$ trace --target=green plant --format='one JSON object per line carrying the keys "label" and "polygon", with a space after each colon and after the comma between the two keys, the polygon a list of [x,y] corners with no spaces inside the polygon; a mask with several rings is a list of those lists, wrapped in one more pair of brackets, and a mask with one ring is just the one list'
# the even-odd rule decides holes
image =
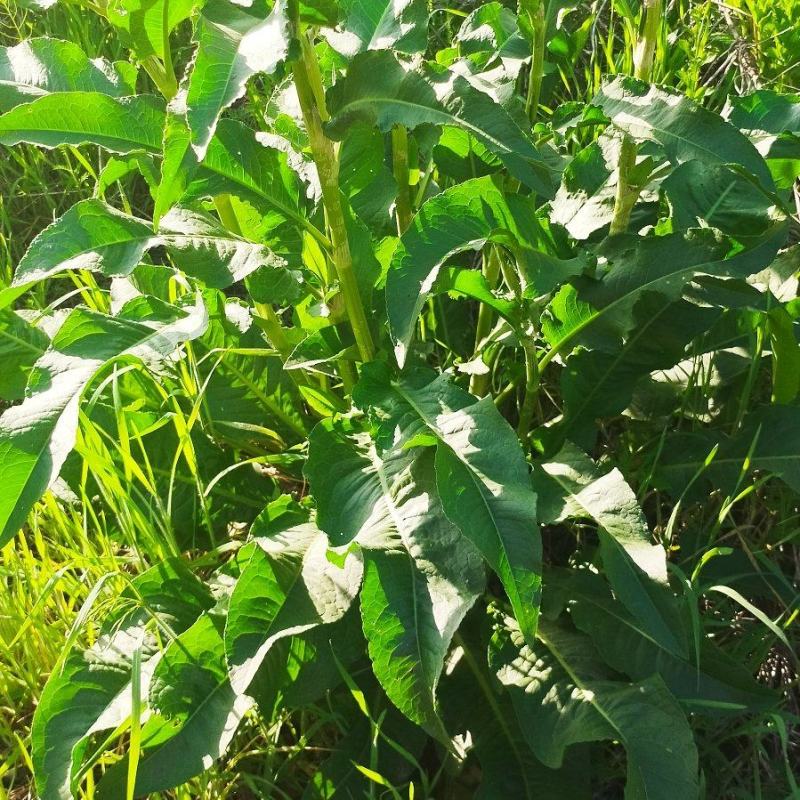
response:
{"label": "green plant", "polygon": [[[31,733],[31,756],[40,797],[133,797],[166,791],[198,775],[226,752],[241,721],[312,709],[318,722],[300,729],[294,747],[316,732],[333,752],[308,770],[302,796],[449,796],[475,790],[468,764],[480,767],[481,796],[585,796],[624,785],[626,798],[724,795],[720,731],[733,720],[758,718],[778,733],[788,717],[780,695],[753,678],[775,648],[787,647],[797,602],[779,568],[768,584],[777,612],[767,615],[733,576],[708,578],[742,505],[774,475],[796,492],[800,374],[791,190],[800,170],[798,99],[764,90],[731,99],[724,117],[650,80],[664,30],[657,0],[627,14],[633,76],[609,78],[587,102],[548,111],[545,47],[555,50],[557,4],[530,0],[517,11],[489,2],[468,15],[446,46],[429,53],[427,4],[194,1],[92,5],[132,55],[129,62],[97,64],[70,42],[34,37],[2,52],[0,144],[68,148],[95,177],[94,194],[68,209],[32,241],[0,295],[1,397],[12,406],[0,417],[0,545],[15,536],[50,488],[91,514],[118,518],[114,535],[136,555],[136,575],[120,569],[93,642],[69,641],[40,698]],[[676,526],[708,483],[721,498],[707,540]],[[722,637],[713,624],[735,607],[759,623]],[[131,177],[147,190],[137,214],[118,187]],[[796,792],[787,743],[775,785]],[[658,490],[655,538],[641,506]],[[80,147],[111,153],[97,170]],[[771,570],[743,545],[759,579]],[[87,620],[105,577],[80,613]],[[770,544],[781,559],[789,537]],[[180,45],[191,27],[193,51]]]}

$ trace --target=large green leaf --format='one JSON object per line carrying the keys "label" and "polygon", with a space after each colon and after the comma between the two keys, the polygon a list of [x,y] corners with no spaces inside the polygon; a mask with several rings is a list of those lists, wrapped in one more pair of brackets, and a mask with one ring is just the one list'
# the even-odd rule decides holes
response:
{"label": "large green leaf", "polygon": [[561,289],[543,315],[542,330],[551,347],[560,353],[577,340],[591,342],[590,338],[605,332],[617,336],[628,333],[635,321],[634,308],[644,293],[657,293],[663,301],[680,299],[686,284],[699,275],[742,277],[759,272],[771,262],[786,237],[786,227],[778,223],[762,241],[752,249],[738,252],[720,235],[709,229],[693,229],[684,233],[645,237],[630,235],[616,236],[606,240],[599,252],[610,264],[601,278],[580,277]]}
{"label": "large green leaf", "polygon": [[0,116],[0,143],[9,146],[24,142],[50,148],[62,145],[95,144],[116,153],[127,153],[140,150],[156,153],[160,153],[165,104],[158,98],[150,95],[116,98],[95,92],[79,92],[75,91],[42,96],[30,103],[17,106]]}
{"label": "large green leaf", "polygon": [[151,226],[145,221],[120,212],[100,200],[81,200],[36,236],[17,266],[13,285],[24,286],[67,270],[91,270],[118,276],[129,274],[140,262],[144,253],[160,243]]}
{"label": "large green leaf", "polygon": [[[134,796],[141,797],[177,786],[207,770],[215,760],[224,754],[242,719],[254,702],[248,695],[237,695],[231,688],[227,675],[222,634],[222,618],[213,613],[203,615],[189,628],[169,644],[155,668],[149,686],[149,707],[159,715],[151,717],[142,729],[141,746],[145,752],[137,765]],[[107,770],[98,786],[98,797],[102,800],[114,800],[125,795],[128,776],[128,762],[125,758]]]}
{"label": "large green leaf", "polygon": [[12,285],[28,285],[69,269],[88,269],[110,276],[128,276],[139,263],[144,253],[157,246],[164,246],[181,270],[212,288],[224,288],[260,269],[273,270],[272,284],[286,284],[281,296],[296,296],[299,275],[287,269],[285,261],[264,245],[248,242],[230,233],[212,218],[202,213],[176,207],[161,219],[158,234],[149,222],[123,213],[101,201],[92,199],[79,202],[35,238],[18,265]]}
{"label": "large green leaf", "polygon": [[29,39],[11,47],[0,48],[0,111],[7,111],[20,104],[29,102],[41,96],[55,93],[79,91],[100,93],[115,97],[131,94],[131,89],[111,65],[103,61],[91,61],[80,48],[72,42],[43,37]]}
{"label": "large green leaf", "polygon": [[[222,193],[231,193],[251,202],[268,214],[273,227],[283,220],[288,220],[294,225],[320,234],[306,217],[304,193],[295,173],[288,165],[286,154],[272,148],[265,147],[258,142],[253,130],[236,121],[222,119],[202,161],[197,168],[193,179],[186,189],[186,198],[191,199],[215,196]],[[186,169],[186,161],[178,160],[175,167],[180,170]],[[176,141],[175,145],[178,152],[180,142]]]}
{"label": "large green leaf", "polygon": [[393,0],[344,0],[339,3],[342,20],[336,31],[326,32],[326,38],[336,50],[349,57],[366,50],[392,50],[410,54],[423,52],[427,47],[428,6],[425,0],[404,0],[398,3]]}
{"label": "large green leaf", "polygon": [[[559,433],[589,448],[594,444],[597,434],[597,420],[617,416],[629,406],[638,382],[655,370],[671,368],[685,357],[686,347],[694,338],[712,327],[722,314],[719,309],[699,306],[688,301],[666,302],[660,294],[645,291],[636,302],[632,313],[633,325],[622,343],[615,337],[605,337],[587,327],[586,344],[592,348],[578,347],[567,359],[561,375],[561,388],[564,411],[563,418],[557,426]],[[593,312],[589,306],[590,319]]]}
{"label": "large green leaf", "polygon": [[312,431],[307,472],[317,502],[319,523],[337,541],[357,540],[365,548],[366,570],[361,599],[362,620],[374,671],[391,701],[408,717],[442,740],[447,739],[436,709],[435,692],[450,641],[461,620],[484,587],[484,572],[479,553],[444,514],[436,489],[433,455],[428,448],[392,450],[379,455],[368,434],[351,435],[327,420]]}
{"label": "large green leaf", "polygon": [[378,449],[403,448],[419,443],[435,444],[437,485],[444,513],[478,549],[501,580],[526,636],[532,640],[537,623],[541,584],[541,546],[536,518],[536,496],[532,490],[526,463],[514,432],[498,412],[491,398],[479,401],[453,384],[448,377],[424,371],[401,378],[392,378],[385,364],[375,362],[364,367],[361,380],[354,392],[354,402],[372,415],[378,426]]}
{"label": "large green leaf", "polygon": [[[557,798],[561,800],[586,800],[590,795],[589,787],[591,775],[587,752],[578,752],[577,748],[567,753],[560,769],[547,768],[533,753],[521,731],[509,695],[490,670],[486,656],[486,637],[479,634],[482,626],[476,614],[459,632],[463,650],[454,655],[446,677],[441,682],[440,695],[448,730],[460,734],[471,743],[469,759],[461,774],[470,792],[467,796],[482,800],[496,800],[499,796],[524,800],[540,800],[544,798]],[[475,791],[472,782],[471,757],[474,753],[480,765],[480,784]]]}
{"label": "large green leaf", "polygon": [[[70,652],[61,668],[53,673],[43,691],[34,718],[31,735],[32,754],[39,797],[43,800],[70,800],[73,796],[71,785],[86,751],[89,735],[118,727],[128,719],[132,710],[131,673],[135,649],[141,647],[141,684],[145,692],[162,653],[158,639],[165,629],[180,635],[213,602],[210,593],[179,560],[159,564],[135,578],[122,595],[117,610],[104,623],[102,634],[90,650]],[[160,633],[157,625],[165,626]]]}
{"label": "large green leaf", "polygon": [[192,148],[190,133],[186,119],[186,89],[181,89],[167,106],[163,132],[161,172],[160,180],[155,197],[155,204],[153,213],[154,225],[158,225],[161,217],[172,207],[180,201],[192,179],[199,163],[196,154]]}
{"label": "large green leaf", "polygon": [[534,753],[547,765],[554,768],[561,765],[565,749],[576,743],[611,739],[620,741],[627,752],[628,772],[625,800],[670,800],[677,797],[690,799],[699,797],[697,770],[698,757],[690,726],[681,708],[657,674],[633,684],[614,681],[596,654],[589,639],[557,624],[541,621],[539,631],[540,642],[533,649],[527,646],[518,630],[507,623],[497,626],[490,651],[491,665],[511,696],[520,726]]}
{"label": "large green leaf", "polygon": [[0,475],[4,488],[0,501],[0,546],[16,534],[34,503],[41,497],[58,474],[73,445],[77,429],[81,394],[101,367],[110,361],[124,356],[154,361],[171,354],[180,343],[201,335],[207,326],[206,312],[200,298],[189,313],[160,324],[150,325],[107,316],[81,308],[75,309],[61,327],[47,351],[36,363],[29,387],[29,393],[23,403],[7,410],[0,417]]}
{"label": "large green leaf", "polygon": [[601,656],[610,666],[636,680],[643,680],[654,674],[660,675],[672,693],[691,710],[712,713],[722,710],[736,712],[765,710],[776,703],[775,693],[760,685],[741,663],[703,636],[699,644],[699,651],[681,655],[659,643],[648,629],[611,596],[601,577],[585,573],[579,574],[548,574],[549,585],[563,584],[563,591],[572,601],[571,616],[576,626],[590,637]]}
{"label": "large green leaf", "polygon": [[763,190],[759,184],[735,169],[723,164],[708,164],[695,159],[679,165],[664,181],[661,186],[671,205],[673,230],[687,229],[705,224],[715,228],[739,241],[747,242],[761,236],[782,216],[776,207],[775,199]]}
{"label": "large green leaf", "polygon": [[610,223],[613,216],[617,182],[617,172],[614,167],[619,155],[619,144],[616,137],[601,136],[598,140],[578,151],[565,167],[561,183],[551,204],[551,220],[565,227],[574,238],[583,240]]}
{"label": "large green leaf", "polygon": [[511,115],[490,97],[472,86],[466,78],[446,69],[432,65],[419,69],[406,68],[390,51],[372,51],[355,56],[345,78],[339,80],[328,93],[328,103],[332,118],[325,128],[333,138],[341,139],[350,125],[358,121],[365,121],[387,131],[397,124],[413,129],[422,124],[453,125],[467,130],[499,157],[516,177],[546,197],[551,197],[554,191],[552,170]]}
{"label": "large green leaf", "polygon": [[334,554],[329,551],[326,538],[313,523],[306,523],[269,536],[259,536],[259,520],[253,526],[255,545],[231,596],[225,634],[225,644],[231,685],[236,693],[242,694],[247,690],[261,664],[274,644],[283,638],[302,633],[317,626],[337,621],[348,610],[360,587],[363,569],[360,554]]}
{"label": "large green leaf", "polygon": [[107,5],[106,12],[107,18],[117,31],[121,41],[135,53],[140,61],[152,56],[163,60],[165,56],[164,47],[169,44],[169,34],[182,22],[190,18],[195,8],[201,4],[201,0],[114,0]]}
{"label": "large green leaf", "polygon": [[663,546],[653,543],[643,514],[635,495],[618,469],[603,472],[584,452],[568,442],[553,459],[537,465],[535,485],[539,499],[539,515],[542,522],[552,523],[571,518],[595,519],[600,529],[602,560],[609,580],[620,600],[650,634],[669,651],[685,655],[686,648],[669,594],[665,587],[667,580],[666,554]]}
{"label": "large green leaf", "polygon": [[743,130],[764,157],[776,183],[782,189],[790,189],[800,173],[800,103],[796,95],[780,94],[771,90],[762,89],[746,96],[730,98],[724,112],[729,122]]}
{"label": "large green leaf", "polygon": [[730,97],[727,117],[728,121],[740,129],[750,132],[777,135],[783,133],[800,134],[800,99],[795,95],[779,93],[771,90],[762,89],[751,94],[739,97]]}
{"label": "large green leaf", "polygon": [[196,30],[197,49],[188,82],[186,104],[186,115],[191,135],[192,145],[201,159],[207,150],[221,113],[244,94],[246,83],[256,73],[272,74],[288,55],[291,42],[291,28],[287,10],[288,0],[276,0],[268,14],[265,0],[245,4],[219,0],[210,0],[203,8]]}
{"label": "large green leaf", "polygon": [[420,312],[433,290],[440,268],[450,256],[467,249],[479,249],[489,240],[505,244],[519,252],[533,249],[537,234],[531,207],[521,198],[504,195],[488,177],[467,181],[437,195],[424,204],[403,236],[394,254],[387,277],[386,298],[390,332],[395,343],[395,354],[401,367],[404,363]]}
{"label": "large green leaf", "polygon": [[765,162],[751,142],[735,127],[711,111],[707,110],[675,91],[651,85],[627,76],[619,76],[604,85],[592,101],[616,126],[637,141],[650,141],[661,145],[671,163],[679,164],[694,158],[708,164],[736,164],[748,170],[769,190],[775,190],[772,178]]}

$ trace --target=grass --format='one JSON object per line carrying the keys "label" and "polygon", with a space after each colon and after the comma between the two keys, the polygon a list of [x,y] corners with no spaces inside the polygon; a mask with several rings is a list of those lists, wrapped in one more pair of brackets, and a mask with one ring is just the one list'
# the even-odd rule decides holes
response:
{"label": "grass", "polygon": [[[83,496],[62,504],[49,494],[29,519],[28,530],[0,552],[0,800],[26,798],[31,782],[29,739],[31,717],[46,679],[57,666],[67,640],[91,643],[103,606],[124,584],[126,577],[180,548],[167,511],[151,502],[156,478],[137,452],[109,441],[97,428],[78,445],[88,465]],[[765,680],[782,687],[791,699],[786,715],[746,721],[734,730],[724,725],[705,731],[702,758],[721,778],[713,796],[723,798],[799,798],[800,742],[797,727],[800,704],[796,658],[800,643],[790,625],[799,611],[790,576],[800,574],[800,511],[792,494],[771,484],[732,498],[714,497],[702,507],[668,508],[654,489],[642,499],[655,528],[665,539],[681,530],[681,541],[721,547],[736,540],[749,558],[749,579],[765,584],[763,610],[772,626],[788,638],[789,647],[749,608],[730,595],[712,595],[715,638],[737,644],[742,659],[764,670]],[[794,0],[733,0],[728,4],[674,0],[669,6],[671,36],[661,43],[659,80],[719,108],[727,93],[746,87],[754,78],[747,72],[754,64],[759,82],[783,90],[796,90],[800,83],[800,4]],[[338,721],[329,709],[322,707],[301,718],[253,714],[223,761],[207,775],[168,795],[179,800],[299,796],[310,766],[323,757],[337,737]],[[20,146],[4,150],[0,168],[0,284],[10,282],[13,268],[34,235],[78,199],[91,195],[101,162],[99,154],[68,148],[53,152]],[[624,0],[596,0],[563,16],[563,53],[552,53],[557,68],[546,78],[559,101],[574,100],[595,91],[603,74],[630,70],[635,7]],[[77,42],[87,53],[113,59],[122,55],[100,20],[77,5],[62,2],[45,13],[34,13],[9,0],[0,1],[0,44],[12,44],[30,36],[51,35]],[[186,433],[192,428],[192,416],[176,404],[177,458],[192,459]],[[443,39],[460,24],[463,11],[442,9],[435,17]],[[632,437],[616,450],[638,461],[646,444]],[[133,208],[142,186],[129,182],[115,188]],[[100,308],[109,302],[104,290],[89,289],[82,298]],[[199,409],[201,396],[188,375],[184,393]],[[299,794],[272,793],[275,773]],[[703,383],[701,359],[693,365],[690,383]],[[707,587],[714,576],[713,558],[699,577]],[[41,310],[51,299],[40,293],[32,300]],[[101,491],[106,511],[98,511],[92,498]]]}

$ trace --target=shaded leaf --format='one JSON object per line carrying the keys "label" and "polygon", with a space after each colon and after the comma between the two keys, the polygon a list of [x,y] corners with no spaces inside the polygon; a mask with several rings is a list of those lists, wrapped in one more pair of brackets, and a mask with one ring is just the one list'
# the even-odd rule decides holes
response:
{"label": "shaded leaf", "polygon": [[542,621],[539,631],[540,642],[532,649],[525,645],[518,631],[503,625],[496,627],[490,652],[491,665],[510,694],[524,735],[536,755],[547,765],[556,768],[562,764],[565,749],[576,743],[611,739],[620,741],[626,750],[628,766],[625,800],[655,800],[679,797],[697,798],[699,794],[697,771],[698,756],[690,727],[678,704],[657,675],[635,684],[614,681],[596,655],[588,638],[555,624]]}
{"label": "shaded leaf", "polygon": [[606,574],[617,596],[655,640],[672,653],[685,654],[686,646],[666,585],[667,581],[666,555],[663,546],[654,544],[636,496],[617,468],[604,472],[586,454],[568,442],[552,460],[537,465],[534,484],[538,490],[540,519],[550,523],[572,518],[596,520],[601,532],[601,552]]}
{"label": "shaded leaf", "polygon": [[213,603],[206,588],[178,560],[158,565],[136,577],[122,595],[116,611],[106,621],[95,645],[85,652],[74,651],[68,655],[61,669],[53,673],[44,689],[35,714],[31,735],[32,757],[36,771],[36,786],[42,800],[73,798],[71,782],[87,748],[89,736],[93,733],[116,728],[128,719],[132,711],[131,678],[133,653],[140,646],[142,653],[141,683],[146,691],[162,653],[155,627],[156,622],[179,634],[191,625],[200,614]]}

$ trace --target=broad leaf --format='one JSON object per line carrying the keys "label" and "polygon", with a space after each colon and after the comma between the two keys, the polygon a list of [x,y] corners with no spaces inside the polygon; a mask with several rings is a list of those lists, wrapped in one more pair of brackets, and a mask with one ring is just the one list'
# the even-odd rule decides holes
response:
{"label": "broad leaf", "polygon": [[556,585],[563,581],[564,591],[574,602],[571,608],[571,616],[576,626],[590,637],[601,656],[610,666],[636,680],[643,680],[654,674],[659,674],[672,693],[692,710],[714,713],[718,711],[755,711],[767,709],[776,703],[776,695],[758,683],[742,664],[705,637],[699,642],[699,651],[682,655],[663,647],[636,618],[611,597],[599,576],[584,573],[565,576],[548,575]]}
{"label": "broad leaf", "polygon": [[186,117],[191,133],[191,143],[200,159],[204,157],[222,111],[242,96],[248,79],[257,73],[271,74],[288,57],[291,40],[290,23],[287,13],[287,0],[276,0],[269,14],[264,0],[244,4],[220,0],[209,0],[202,11],[195,36],[198,44],[191,73],[188,80]]}
{"label": "broad leaf", "polygon": [[182,22],[190,18],[196,7],[201,4],[201,0],[115,0],[108,4],[106,11],[108,20],[118,32],[120,40],[135,53],[140,61],[152,56],[163,60],[165,56],[164,45],[169,43],[169,34]]}
{"label": "broad leaf", "polygon": [[663,546],[652,543],[645,519],[635,495],[617,468],[604,473],[593,461],[574,445],[567,443],[552,460],[537,465],[535,484],[539,498],[539,513],[541,521],[551,523],[573,518],[594,519],[600,528],[602,560],[609,580],[620,600],[650,634],[668,650],[680,654],[686,651],[685,643],[680,635],[680,625],[665,587],[667,580],[666,555]]}
{"label": "broad leaf", "polygon": [[[583,277],[562,288],[547,308],[543,322],[543,331],[552,348],[561,353],[580,336],[588,336],[590,326],[594,337],[597,330],[614,335],[624,335],[630,330],[634,321],[634,307],[644,293],[656,293],[666,300],[678,300],[688,282],[700,275],[742,277],[759,272],[772,261],[786,234],[785,226],[779,223],[762,242],[752,249],[739,252],[729,250],[729,243],[718,234],[708,229],[693,229],[683,234],[643,237],[630,235],[616,236],[606,240],[600,252],[611,264],[601,279]],[[559,295],[575,298],[566,303]]]}
{"label": "broad leaf", "polygon": [[[699,306],[685,300],[669,303],[660,294],[644,292],[633,307],[633,325],[622,343],[614,336],[604,336],[602,331],[594,331],[590,324],[586,330],[585,343],[595,349],[579,347],[568,357],[561,375],[561,388],[564,407],[563,420],[556,426],[559,433],[590,448],[597,437],[596,419],[618,416],[628,407],[639,382],[655,370],[670,368],[684,359],[687,346],[693,338],[711,328],[720,316],[720,309]],[[577,313],[581,319],[579,302],[569,313]],[[587,305],[589,321],[595,313]],[[597,324],[602,328],[602,317]]]}
{"label": "broad leaf", "polygon": [[317,500],[319,523],[338,541],[355,539],[365,547],[366,569],[361,599],[362,620],[374,671],[391,701],[408,717],[445,742],[448,738],[437,715],[435,693],[450,641],[461,620],[483,588],[484,574],[479,553],[444,513],[437,494],[432,453],[426,448],[395,450],[379,454],[367,435],[349,435],[326,420],[312,431],[307,472]]}
{"label": "broad leaf", "polygon": [[748,95],[729,98],[730,106],[727,110],[727,118],[730,123],[743,130],[777,135],[783,133],[800,134],[800,100],[796,95],[782,94],[771,90],[763,89]]}
{"label": "broad leaf", "polygon": [[408,447],[417,443],[436,444],[436,469],[437,487],[445,514],[477,548],[502,581],[521,626],[527,637],[532,638],[536,629],[541,583],[541,547],[536,518],[536,496],[532,490],[527,467],[517,437],[489,398],[480,401],[457,387],[444,375],[436,377],[426,371],[406,378],[392,379],[385,365],[376,362],[365,367],[354,395],[354,402],[363,409],[368,409],[379,426],[378,445],[380,449]]}
{"label": "broad leaf", "polygon": [[748,170],[769,190],[775,190],[769,170],[763,159],[751,142],[736,128],[713,113],[674,91],[648,84],[626,76],[618,76],[604,86],[592,101],[617,127],[637,141],[652,141],[663,147],[668,159],[675,165],[694,159],[707,164],[737,164]]}
{"label": "broad leaf", "polygon": [[80,91],[100,93],[115,97],[131,94],[131,89],[111,65],[102,60],[96,61],[90,60],[78,46],[72,42],[42,37],[29,39],[13,47],[0,48],[0,111],[5,112],[20,104],[29,102],[41,96],[56,93]]}
{"label": "broad leaf", "polygon": [[479,800],[495,800],[498,796],[534,800],[549,797],[565,800],[585,800],[589,795],[590,769],[587,752],[575,748],[565,755],[564,763],[558,770],[547,767],[535,756],[525,739],[516,718],[509,694],[490,671],[486,656],[486,637],[478,635],[477,619],[472,619],[459,632],[463,650],[454,654],[448,674],[442,681],[440,692],[448,729],[463,736],[471,745],[466,767],[461,774],[467,783],[471,775],[471,756],[476,755],[480,766],[480,784],[471,796]]}
{"label": "broad leaf", "polygon": [[175,208],[162,218],[158,233],[154,233],[151,223],[123,213],[98,200],[86,200],[78,203],[36,237],[18,265],[12,285],[26,285],[70,269],[83,269],[96,271],[108,276],[129,275],[140,262],[145,252],[157,246],[164,246],[182,270],[211,288],[224,288],[244,278],[259,269],[274,270],[273,283],[286,285],[280,296],[296,296],[299,275],[286,269],[286,262],[263,245],[248,242],[231,234],[212,218],[198,212]]}
{"label": "broad leaf", "polygon": [[437,195],[423,205],[394,253],[387,278],[386,299],[390,332],[395,343],[395,353],[400,367],[404,364],[420,311],[433,290],[440,268],[450,256],[467,249],[479,249],[488,241],[501,242],[519,251],[533,248],[537,233],[530,207],[520,198],[504,196],[489,177],[465,182]]}
{"label": "broad leaf", "polygon": [[[178,786],[208,769],[212,762],[224,754],[242,719],[254,702],[248,695],[237,695],[230,686],[225,665],[222,635],[222,621],[216,614],[204,614],[187,630],[169,644],[155,669],[150,683],[149,707],[159,715],[151,717],[142,729],[142,746],[144,753],[137,765],[134,796],[139,797]],[[128,763],[126,758],[114,764],[104,775],[98,786],[98,797],[102,800],[110,800],[124,795],[128,776],[127,771]]]}
{"label": "broad leaf", "polygon": [[625,792],[626,800],[669,800],[676,797],[691,799],[699,796],[697,771],[698,758],[691,730],[683,712],[658,675],[634,684],[615,682],[594,652],[589,639],[556,624],[541,622],[539,632],[541,643],[530,649],[516,628],[500,625],[496,629],[490,653],[492,667],[511,695],[521,729],[537,757],[553,769],[561,765],[565,749],[576,743],[610,739],[620,741],[627,751],[628,777]]}
{"label": "broad leaf", "polygon": [[[223,193],[231,193],[248,201],[270,214],[269,221],[274,228],[281,220],[289,220],[293,225],[319,235],[319,231],[310,223],[305,213],[304,192],[293,170],[289,167],[286,155],[278,150],[265,147],[258,142],[252,129],[232,120],[221,120],[202,162],[197,168],[186,190],[186,199],[210,197]],[[186,162],[175,163],[178,170],[186,169]],[[180,149],[176,140],[176,149]]]}
{"label": "broad leaf", "polygon": [[335,31],[326,32],[327,41],[338,51],[346,56],[351,57],[366,50],[383,50],[392,49],[398,52],[413,54],[423,52],[427,47],[428,7],[425,0],[402,0],[398,2],[391,0],[345,0],[340,3],[341,22]]}
{"label": "broad leaf", "polygon": [[664,180],[662,187],[671,205],[673,231],[697,227],[705,223],[740,241],[749,242],[761,236],[782,216],[775,205],[775,200],[763,190],[759,184],[740,172],[726,165],[718,164],[710,165],[694,159],[680,165]]}
{"label": "broad leaf", "polygon": [[246,692],[257,671],[273,645],[283,638],[302,633],[320,625],[332,623],[341,618],[350,606],[360,587],[363,569],[360,554],[333,554],[328,549],[326,537],[310,522],[267,536],[259,536],[260,523],[257,519],[253,529],[255,540],[251,556],[245,566],[231,596],[225,634],[225,644],[231,686],[238,695]]}
{"label": "broad leaf", "polygon": [[164,104],[157,96],[145,95],[117,99],[95,92],[66,92],[42,96],[30,103],[18,106],[0,116],[0,144],[9,146],[24,142],[50,148],[65,145],[95,144],[113,152],[126,153],[142,150],[159,154],[161,148],[161,135],[164,119]]}
{"label": "broad leaf", "polygon": [[350,125],[357,121],[365,121],[385,131],[398,124],[413,129],[422,124],[453,125],[467,130],[499,157],[515,176],[544,196],[551,197],[553,193],[552,170],[511,115],[484,93],[473,87],[467,79],[446,69],[430,66],[422,70],[407,69],[390,51],[361,53],[352,60],[345,78],[339,80],[328,93],[328,103],[332,117],[326,128],[331,137],[341,139]]}
{"label": "broad leaf", "polygon": [[160,656],[158,624],[178,635],[191,625],[213,602],[209,592],[179,561],[171,561],[154,567],[134,579],[130,587],[123,592],[119,609],[106,620],[95,645],[85,652],[75,651],[68,655],[60,669],[53,673],[41,696],[34,719],[31,737],[37,789],[42,800],[67,800],[73,797],[71,785],[88,745],[88,737],[93,733],[116,728],[128,719],[132,710],[131,675],[134,651],[141,647],[141,683],[146,691]]}
{"label": "broad leaf", "polygon": [[18,313],[10,309],[2,309],[0,313],[0,362],[4,366],[0,372],[0,399],[7,401],[15,401],[23,398],[29,374],[36,361],[45,351],[49,343],[49,339],[46,333],[38,327],[30,323]]}
{"label": "broad leaf", "polygon": [[47,351],[36,363],[29,387],[29,394],[21,405],[9,409],[0,416],[0,478],[5,488],[0,501],[0,545],[5,544],[19,530],[32,506],[41,497],[58,474],[73,445],[77,429],[81,394],[101,367],[110,361],[125,356],[151,361],[170,355],[181,342],[202,335],[208,322],[205,309],[199,299],[190,313],[162,324],[149,325],[106,316],[86,309],[75,309],[62,326]]}

